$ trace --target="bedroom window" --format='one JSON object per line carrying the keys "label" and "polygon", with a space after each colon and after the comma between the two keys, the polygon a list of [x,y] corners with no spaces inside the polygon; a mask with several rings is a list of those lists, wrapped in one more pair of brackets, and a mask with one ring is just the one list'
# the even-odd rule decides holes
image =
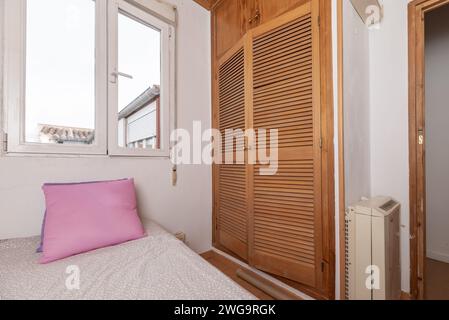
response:
{"label": "bedroom window", "polygon": [[4,59],[4,103],[6,118],[4,130],[7,134],[7,153],[64,154],[89,154],[119,156],[169,156],[170,111],[174,100],[174,31],[167,7],[160,9],[162,5],[154,0],[142,1],[104,0],[5,0]]}
{"label": "bedroom window", "polygon": [[[96,4],[90,0],[68,0],[64,1],[56,0],[27,0],[26,25],[25,78],[24,139],[26,143],[33,143],[69,145],[96,145],[95,134],[95,112],[97,104],[95,100],[96,32],[95,22]],[[53,15],[44,15],[51,11],[58,13]]]}
{"label": "bedroom window", "polygon": [[173,99],[171,86],[173,74],[174,55],[172,34],[173,30],[170,25],[148,13],[125,1],[111,1],[109,13],[109,50],[111,54],[109,60],[110,77],[109,82],[109,127],[111,131],[109,138],[109,151],[116,155],[169,155],[170,109]]}

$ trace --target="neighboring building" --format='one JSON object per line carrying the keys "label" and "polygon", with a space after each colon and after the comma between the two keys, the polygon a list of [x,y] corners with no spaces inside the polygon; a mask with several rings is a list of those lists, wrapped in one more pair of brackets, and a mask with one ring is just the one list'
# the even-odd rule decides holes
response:
{"label": "neighboring building", "polygon": [[127,106],[118,114],[119,146],[131,148],[141,148],[160,149],[160,86],[154,86],[149,88]]}
{"label": "neighboring building", "polygon": [[88,145],[94,142],[95,135],[95,131],[92,129],[69,127],[59,126],[44,124],[39,124],[39,139],[41,143],[66,144],[84,144]]}

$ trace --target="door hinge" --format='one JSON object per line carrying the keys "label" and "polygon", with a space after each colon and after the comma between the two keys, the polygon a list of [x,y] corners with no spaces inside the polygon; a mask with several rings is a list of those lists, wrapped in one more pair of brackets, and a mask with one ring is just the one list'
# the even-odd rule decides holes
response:
{"label": "door hinge", "polygon": [[321,272],[324,273],[325,271],[325,263],[323,260],[321,263]]}
{"label": "door hinge", "polygon": [[323,139],[321,138],[320,137],[319,144],[320,149],[324,148],[323,147]]}
{"label": "door hinge", "polygon": [[321,24],[320,17],[321,16],[318,16],[317,19],[318,27],[320,27],[320,22]]}
{"label": "door hinge", "polygon": [[2,140],[3,146],[3,151],[6,152],[8,151],[8,135],[9,134],[5,133],[3,135],[3,142]]}

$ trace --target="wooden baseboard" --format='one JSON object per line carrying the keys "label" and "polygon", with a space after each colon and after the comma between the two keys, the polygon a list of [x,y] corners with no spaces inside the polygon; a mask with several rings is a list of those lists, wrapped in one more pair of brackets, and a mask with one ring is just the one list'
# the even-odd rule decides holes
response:
{"label": "wooden baseboard", "polygon": [[266,299],[266,297],[270,297],[270,299],[283,300],[304,300],[304,297],[298,295],[291,291],[256,273],[244,265],[244,263],[236,263],[236,258],[226,255],[225,253],[221,254],[215,251],[208,251],[200,254],[201,257],[209,262],[222,272],[239,284],[254,294],[260,297],[257,293],[262,293],[261,299]]}
{"label": "wooden baseboard", "polygon": [[242,279],[246,281],[257,288],[271,296],[277,300],[303,300],[302,298],[283,288],[279,286],[249,270],[244,268],[240,268],[237,272],[237,275]]}
{"label": "wooden baseboard", "polygon": [[[301,284],[296,282],[279,276],[266,274],[278,280],[288,286],[303,293],[308,296],[314,299],[319,300],[333,300],[321,293],[314,289]],[[228,250],[222,246],[218,244],[214,244],[213,247],[218,250],[245,264],[248,264],[248,261],[243,259],[232,252]]]}
{"label": "wooden baseboard", "polygon": [[278,278],[274,276],[256,269],[250,267],[247,262],[236,256],[232,254],[228,254],[227,252],[223,251],[216,247],[214,247],[213,250],[216,254],[239,265],[239,267],[250,271],[254,273],[267,280],[275,285],[288,291],[302,300],[306,300],[323,299],[319,297],[312,294],[308,294],[308,292],[299,289],[293,286],[288,283],[282,278]]}

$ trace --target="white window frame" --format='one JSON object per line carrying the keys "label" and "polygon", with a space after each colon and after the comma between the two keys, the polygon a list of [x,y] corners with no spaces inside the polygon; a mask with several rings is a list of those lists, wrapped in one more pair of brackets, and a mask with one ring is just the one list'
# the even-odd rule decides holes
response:
{"label": "white window frame", "polygon": [[25,114],[26,104],[25,100],[26,66],[26,25],[27,21],[26,0],[4,0],[5,5],[4,16],[5,25],[4,32],[4,108],[7,115],[6,131],[8,135],[7,148],[7,153],[66,154],[106,155],[107,151],[107,54],[107,0],[96,0],[96,40],[95,56],[96,63],[95,78],[95,139],[93,145],[64,145],[46,144],[26,142],[25,137]]}
{"label": "white window frame", "polygon": [[[0,0],[4,3],[3,18],[4,23],[3,38],[3,61],[3,102],[4,120],[3,129],[7,136],[7,148],[6,155],[47,155],[91,155],[114,156],[159,157],[170,157],[170,132],[174,129],[175,97],[175,33],[176,17],[175,8],[162,4],[155,0],[96,0],[96,38],[95,121],[95,141],[93,145],[60,145],[25,142],[25,95],[26,73],[26,0]],[[115,77],[113,73],[117,69],[118,41],[118,14],[119,10],[124,12],[137,19],[161,30],[161,106],[161,148],[157,150],[122,148],[118,146],[118,123],[117,119],[118,101],[118,86],[114,83]]]}
{"label": "white window frame", "polygon": [[[170,133],[173,128],[173,122],[170,115],[173,113],[174,97],[174,79],[175,75],[174,68],[175,63],[174,44],[174,29],[172,25],[135,6],[124,0],[111,0],[109,3],[109,60],[108,107],[109,120],[108,124],[109,132],[108,136],[109,154],[116,156],[140,156],[163,157],[169,157],[170,153]],[[118,127],[117,113],[118,107],[118,88],[120,80],[117,76],[117,72],[127,72],[124,70],[118,70],[118,21],[119,13],[122,13],[142,23],[158,29],[161,33],[161,74],[160,97],[160,108],[161,142],[159,150],[127,148],[118,146],[118,136],[119,132]]]}

